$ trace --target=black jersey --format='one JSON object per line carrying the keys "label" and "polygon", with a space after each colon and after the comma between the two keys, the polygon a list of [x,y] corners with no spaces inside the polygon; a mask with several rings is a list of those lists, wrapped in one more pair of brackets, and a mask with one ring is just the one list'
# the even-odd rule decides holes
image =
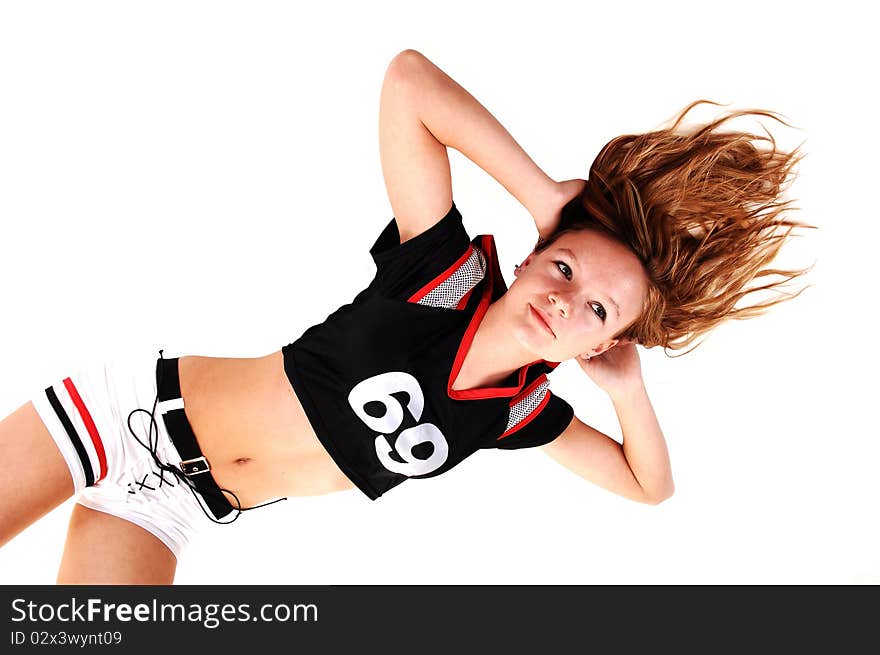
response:
{"label": "black jersey", "polygon": [[481,448],[515,449],[547,444],[570,424],[574,412],[568,403],[550,392],[547,376],[559,363],[539,360],[524,366],[497,387],[451,390],[478,326],[490,303],[504,294],[507,288],[501,274],[492,235],[481,235],[471,240],[463,226],[461,216],[454,203],[444,218],[423,233],[401,244],[396,221],[392,219],[370,250],[378,271],[368,287],[321,323],[308,329],[300,338],[282,348],[285,372],[319,440],[343,471],[372,500],[406,479],[438,476]]}

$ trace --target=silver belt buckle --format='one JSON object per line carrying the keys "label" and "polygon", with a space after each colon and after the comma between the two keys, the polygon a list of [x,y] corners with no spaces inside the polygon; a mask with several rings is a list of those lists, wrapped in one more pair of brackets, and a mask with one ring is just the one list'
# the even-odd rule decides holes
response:
{"label": "silver belt buckle", "polygon": [[180,462],[180,467],[184,474],[189,477],[195,475],[205,473],[210,471],[210,465],[204,456],[202,456],[197,458],[186,460]]}

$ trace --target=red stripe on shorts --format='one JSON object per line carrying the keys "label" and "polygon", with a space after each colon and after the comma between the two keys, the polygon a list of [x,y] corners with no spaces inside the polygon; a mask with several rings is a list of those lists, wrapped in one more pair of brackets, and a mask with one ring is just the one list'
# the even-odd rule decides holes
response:
{"label": "red stripe on shorts", "polygon": [[100,474],[95,482],[97,482],[105,477],[107,473],[107,466],[106,457],[103,445],[97,429],[72,380],[69,377],[62,380],[81,417],[88,431],[98,456],[100,468]]}

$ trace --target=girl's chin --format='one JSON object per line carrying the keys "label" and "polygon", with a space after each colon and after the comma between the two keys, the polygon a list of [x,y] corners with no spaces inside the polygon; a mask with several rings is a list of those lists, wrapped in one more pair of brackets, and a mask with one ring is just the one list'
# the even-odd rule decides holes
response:
{"label": "girl's chin", "polygon": [[533,360],[559,361],[552,358],[553,354],[547,347],[546,340],[542,339],[540,335],[536,335],[528,330],[522,329],[514,330],[514,335],[518,343],[527,351],[534,355]]}

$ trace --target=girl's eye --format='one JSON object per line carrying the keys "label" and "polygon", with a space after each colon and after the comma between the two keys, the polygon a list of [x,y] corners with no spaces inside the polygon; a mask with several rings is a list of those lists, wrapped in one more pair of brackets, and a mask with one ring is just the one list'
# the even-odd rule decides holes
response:
{"label": "girl's eye", "polygon": [[570,280],[572,276],[572,272],[569,266],[565,262],[559,261],[555,261],[554,264],[556,264],[558,269],[562,272],[566,279]]}
{"label": "girl's eye", "polygon": [[[567,280],[572,280],[572,272],[570,267],[563,261],[555,261],[554,263]],[[590,303],[594,311],[603,323],[606,321],[607,314],[603,306],[599,303]]]}

